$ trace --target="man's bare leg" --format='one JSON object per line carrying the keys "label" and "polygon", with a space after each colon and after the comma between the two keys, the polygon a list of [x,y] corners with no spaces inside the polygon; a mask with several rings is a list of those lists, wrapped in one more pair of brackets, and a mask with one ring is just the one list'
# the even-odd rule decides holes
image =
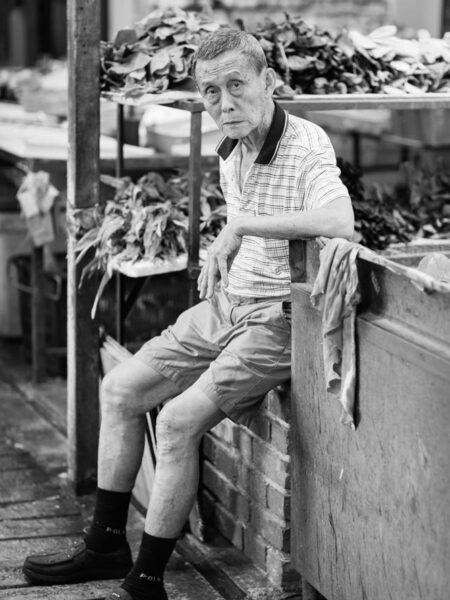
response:
{"label": "man's bare leg", "polygon": [[[158,404],[178,393],[178,387],[134,357],[109,372],[102,382],[102,414],[99,450],[99,473],[94,515],[83,544],[76,544],[73,549],[50,554],[40,554],[26,557],[23,568],[24,574],[35,583],[52,584],[124,577],[132,568],[132,558],[125,531],[131,492],[137,472],[141,463],[144,439],[144,421],[146,412]],[[165,600],[166,596],[161,583],[153,595],[151,600]],[[138,594],[134,600],[139,600]]]}
{"label": "man's bare leg", "polygon": [[202,435],[222,420],[226,416],[199,388],[191,387],[164,406],[157,419],[157,462],[151,497],[147,513],[145,528],[146,532],[157,537],[169,538],[178,536],[189,515],[196,497],[199,478],[199,461],[198,450]]}
{"label": "man's bare leg", "polygon": [[[187,519],[195,498],[198,486],[199,464],[198,448],[202,434],[222,420],[225,416],[201,390],[192,387],[166,404],[158,416],[157,425],[157,463],[141,546],[135,564],[122,585],[122,589],[131,594],[131,598],[138,600],[150,598],[154,600],[166,600],[167,597],[163,586],[163,573],[181,530]],[[121,591],[118,598],[122,597]]]}
{"label": "man's bare leg", "polygon": [[106,375],[102,383],[101,398],[102,411],[98,457],[98,486],[103,489],[120,492],[126,492],[131,490],[141,463],[144,445],[145,413],[168,399],[177,395],[179,391],[177,386],[154,370],[137,359],[131,358]]}

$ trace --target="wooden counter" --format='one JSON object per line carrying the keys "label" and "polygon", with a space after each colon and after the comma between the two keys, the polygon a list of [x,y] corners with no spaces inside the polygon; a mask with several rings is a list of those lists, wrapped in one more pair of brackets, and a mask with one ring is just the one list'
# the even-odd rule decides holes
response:
{"label": "wooden counter", "polygon": [[[310,291],[318,263],[317,251],[309,243],[302,282],[293,283],[293,376],[292,381],[293,475],[292,502],[293,562],[303,577],[328,600],[442,600],[448,597],[450,586],[450,435],[450,294],[422,292],[407,279],[365,260],[358,260],[362,297],[357,320],[357,431],[339,423],[340,405],[337,397],[325,392],[322,355],[321,314],[310,304]],[[309,588],[310,597],[321,597]]]}

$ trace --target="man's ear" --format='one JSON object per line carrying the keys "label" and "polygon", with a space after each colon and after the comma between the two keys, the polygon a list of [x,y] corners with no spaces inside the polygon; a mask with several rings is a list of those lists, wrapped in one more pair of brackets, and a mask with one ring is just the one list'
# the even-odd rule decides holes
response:
{"label": "man's ear", "polygon": [[277,77],[275,72],[273,68],[268,67],[266,68],[265,79],[265,86],[267,91],[270,96],[272,95],[276,87],[276,83]]}

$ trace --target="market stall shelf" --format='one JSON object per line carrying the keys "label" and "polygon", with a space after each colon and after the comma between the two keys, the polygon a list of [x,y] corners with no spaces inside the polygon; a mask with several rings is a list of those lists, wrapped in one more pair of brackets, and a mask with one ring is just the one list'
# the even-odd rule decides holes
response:
{"label": "market stall shelf", "polygon": [[[287,110],[293,109],[312,110],[363,109],[370,108],[409,109],[432,108],[450,108],[450,93],[421,93],[377,94],[373,93],[359,94],[305,94],[287,98],[275,97]],[[102,97],[111,101],[130,106],[149,106],[153,104],[171,104],[175,106],[180,103],[177,107],[189,110],[189,104],[204,106],[199,94],[180,92],[175,93],[167,92],[159,94],[145,94],[130,96],[120,92],[103,92]]]}

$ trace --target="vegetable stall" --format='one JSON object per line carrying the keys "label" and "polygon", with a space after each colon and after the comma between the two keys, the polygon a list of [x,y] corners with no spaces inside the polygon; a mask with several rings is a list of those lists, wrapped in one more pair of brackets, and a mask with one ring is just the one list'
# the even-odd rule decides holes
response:
{"label": "vegetable stall", "polygon": [[[70,146],[68,202],[75,228],[69,246],[68,394],[69,410],[69,475],[79,489],[88,483],[95,471],[95,434],[98,424],[96,396],[98,388],[98,333],[90,313],[97,290],[92,280],[86,279],[80,294],[79,285],[84,270],[101,264],[107,257],[98,217],[113,216],[118,209],[117,222],[125,235],[113,250],[136,264],[147,254],[151,258],[157,255],[156,223],[148,229],[147,243],[142,245],[146,230],[143,215],[153,210],[143,197],[142,189],[170,186],[172,182],[142,181],[135,184],[124,180],[120,165],[121,140],[119,135],[119,167],[114,185],[119,195],[99,213],[97,209],[99,173],[97,138],[99,90],[118,105],[119,122],[125,106],[141,106],[154,101],[157,94],[167,102],[191,113],[191,148],[189,174],[187,181],[188,211],[173,202],[166,204],[158,195],[158,223],[167,225],[171,233],[166,240],[172,251],[188,253],[188,266],[196,273],[201,242],[201,184],[200,171],[201,115],[203,108],[187,76],[187,64],[200,35],[214,28],[214,24],[174,11],[165,17],[168,22],[163,24],[161,13],[149,15],[136,28],[120,32],[114,42],[103,44],[96,57],[101,64],[100,75],[93,64],[93,48],[100,48],[98,6],[87,0],[73,0],[69,5],[69,55],[71,78],[69,122]],[[408,110],[450,108],[450,48],[448,40],[420,39],[407,44],[400,42],[390,27],[371,36],[343,35],[336,38],[295,18],[287,18],[283,24],[268,23],[256,32],[279,77],[277,96],[282,106],[294,114],[302,114],[307,110],[382,108]],[[383,199],[371,197],[351,169],[346,169],[354,192],[361,239],[375,247],[384,247],[393,242],[408,240],[420,231],[422,235],[448,234],[448,226],[448,181],[437,168],[436,172],[423,174],[423,180],[432,178],[437,187],[434,208],[418,214],[410,196],[406,204],[395,201],[389,219],[383,211]],[[173,220],[176,210],[191,219],[188,231]],[[88,257],[88,253],[77,260],[76,252],[91,244],[98,254]],[[141,210],[137,230],[131,227],[136,209]],[[219,208],[210,206],[206,210],[217,211],[218,222],[208,224],[213,228],[222,218]],[[371,231],[374,221],[381,234],[376,237]],[[83,223],[83,214],[93,218]]]}

